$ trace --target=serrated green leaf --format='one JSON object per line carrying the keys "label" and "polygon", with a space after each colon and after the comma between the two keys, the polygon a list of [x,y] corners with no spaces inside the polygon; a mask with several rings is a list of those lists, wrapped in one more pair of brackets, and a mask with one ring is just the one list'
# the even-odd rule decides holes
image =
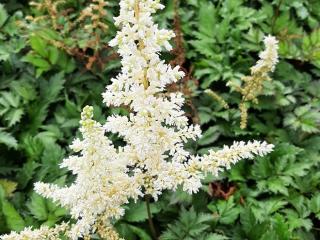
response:
{"label": "serrated green leaf", "polygon": [[17,92],[24,100],[29,101],[34,100],[37,96],[36,89],[35,91],[35,86],[34,86],[30,83],[26,81],[15,81],[11,83],[11,86],[15,92]]}
{"label": "serrated green leaf", "polygon": [[208,207],[213,213],[217,220],[223,224],[229,224],[234,223],[235,220],[239,217],[240,209],[241,208],[236,207],[235,203],[233,202],[235,198],[231,197],[227,200],[220,200],[217,202],[216,203],[214,202],[208,205]]}
{"label": "serrated green leaf", "polygon": [[6,61],[10,59],[10,55],[11,53],[9,49],[5,46],[0,46],[0,61]]}
{"label": "serrated green leaf", "polygon": [[249,207],[247,207],[241,212],[240,217],[240,221],[242,225],[245,232],[248,233],[252,230],[257,222],[255,217],[252,211]]}
{"label": "serrated green leaf", "polygon": [[283,208],[287,203],[286,201],[276,198],[272,199],[271,197],[270,199],[263,201],[259,201],[259,204],[261,209],[264,215],[265,214],[271,214]]}
{"label": "serrated green leaf", "polygon": [[33,216],[37,219],[41,221],[43,221],[47,220],[48,216],[48,214],[46,206],[46,200],[41,196],[35,193],[34,192],[31,196],[30,200],[27,204],[27,207]]}
{"label": "serrated green leaf", "polygon": [[47,222],[46,220],[43,224],[47,226],[52,227],[56,224],[59,219],[60,218],[58,218],[54,215],[53,214],[49,214],[48,217]]}
{"label": "serrated green leaf", "polygon": [[8,121],[8,127],[11,127],[19,122],[20,122],[21,119],[24,113],[24,109],[20,108],[16,108],[18,109],[13,109],[6,113],[5,119]]}
{"label": "serrated green leaf", "polygon": [[34,174],[36,169],[39,165],[38,163],[31,161],[27,161],[20,170],[17,175],[17,180],[21,188],[22,188],[26,187],[29,182],[32,178]]}
{"label": "serrated green leaf", "polygon": [[8,18],[9,17],[7,11],[5,9],[3,4],[0,4],[0,28],[2,27]]}
{"label": "serrated green leaf", "polygon": [[223,235],[218,234],[214,233],[213,233],[211,234],[210,234],[203,239],[206,240],[228,240],[229,238]]}
{"label": "serrated green leaf", "polygon": [[287,188],[288,184],[283,178],[279,177],[275,177],[273,178],[269,178],[267,181],[267,185],[269,190],[274,193],[282,193],[283,195],[288,196],[289,195],[288,190]]}
{"label": "serrated green leaf", "polygon": [[[32,35],[31,37],[30,35],[30,44],[33,50],[41,56],[45,58],[48,57],[47,44],[43,39],[36,35]],[[37,64],[36,66],[38,66]]]}
{"label": "serrated green leaf", "polygon": [[115,228],[121,237],[125,239],[135,239],[136,236],[135,235],[131,228],[130,229],[130,224],[125,223],[121,222],[119,222],[115,224]]}
{"label": "serrated green leaf", "polygon": [[46,145],[43,153],[41,158],[41,162],[45,165],[49,165],[58,166],[58,165],[63,158],[65,152],[59,145],[51,143],[51,144]]}
{"label": "serrated green leaf", "polygon": [[50,78],[49,82],[45,82],[41,81],[41,90],[42,90],[41,94],[45,102],[50,103],[56,101],[58,95],[63,88],[65,81],[64,74],[65,73],[61,72],[54,75]]}
{"label": "serrated green leaf", "polygon": [[4,105],[9,107],[9,106],[17,108],[19,106],[20,100],[19,96],[18,96],[15,94],[11,92],[1,92],[2,97],[5,102],[1,102],[3,105],[4,103]]}
{"label": "serrated green leaf", "polygon": [[310,203],[310,209],[316,216],[320,221],[320,193],[317,193],[311,198]]}
{"label": "serrated green leaf", "polygon": [[10,148],[12,148],[17,149],[18,147],[18,143],[17,141],[11,134],[0,130],[0,143],[4,144]]}
{"label": "serrated green leaf", "polygon": [[172,224],[168,224],[168,228],[160,237],[161,240],[166,240],[195,239],[199,239],[205,232],[210,227],[209,224],[210,221],[214,221],[212,215],[206,214],[197,214],[192,207],[189,211],[182,208],[179,214],[179,219]]}
{"label": "serrated green leaf", "polygon": [[308,231],[312,228],[312,223],[310,219],[302,218],[299,217],[297,213],[293,211],[288,211],[287,209],[287,215],[289,228],[291,231],[296,229],[303,228]]}
{"label": "serrated green leaf", "polygon": [[[147,209],[146,204],[145,202],[139,202],[135,203],[132,203],[127,206],[129,207],[125,214],[124,219],[130,222],[140,222],[144,221],[149,218],[148,217]],[[154,203],[152,203],[150,204],[150,208],[151,214],[153,214],[158,213],[161,209],[159,206]]]}
{"label": "serrated green leaf", "polygon": [[199,15],[199,20],[198,27],[199,25],[199,30],[201,33],[213,38],[215,36],[214,27],[215,26],[217,22],[216,17],[216,10],[213,4],[210,2],[204,3],[204,2],[200,4]]}
{"label": "serrated green leaf", "polygon": [[5,217],[7,226],[10,230],[19,231],[25,228],[25,223],[23,219],[13,205],[11,204],[6,200],[2,200],[2,211]]}
{"label": "serrated green leaf", "polygon": [[5,198],[5,190],[0,185],[0,197],[2,214],[3,214],[7,226],[10,230],[19,231],[25,228],[25,222],[13,205]]}
{"label": "serrated green leaf", "polygon": [[26,62],[30,63],[36,67],[40,69],[42,69],[42,71],[48,71],[51,67],[50,63],[45,59],[41,56],[33,54],[34,53],[29,53],[29,54],[25,56],[22,60]]}
{"label": "serrated green leaf", "polygon": [[129,228],[140,238],[138,239],[145,240],[152,240],[152,238],[148,235],[146,231],[142,229],[132,225],[129,225]]}
{"label": "serrated green leaf", "polygon": [[288,164],[284,172],[284,174],[292,176],[303,176],[307,174],[309,169],[311,168],[312,164],[305,162],[298,163],[300,162],[296,163],[294,163]]}
{"label": "serrated green leaf", "polygon": [[59,58],[59,50],[57,48],[53,47],[49,47],[48,51],[49,49],[48,57],[51,64],[56,64]]}
{"label": "serrated green leaf", "polygon": [[206,131],[205,131],[201,138],[198,140],[198,144],[201,146],[207,145],[216,141],[220,135],[219,127],[213,126],[215,127],[211,127]]}

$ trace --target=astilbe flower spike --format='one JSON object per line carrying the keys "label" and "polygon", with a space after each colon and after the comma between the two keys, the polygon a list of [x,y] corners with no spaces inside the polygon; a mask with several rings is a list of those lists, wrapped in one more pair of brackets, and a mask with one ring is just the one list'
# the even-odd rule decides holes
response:
{"label": "astilbe flower spike", "polygon": [[260,59],[257,62],[251,69],[251,76],[244,76],[242,79],[244,83],[244,86],[235,89],[242,94],[242,100],[239,106],[241,115],[241,121],[240,125],[242,129],[246,128],[247,124],[248,112],[248,108],[245,103],[251,101],[254,103],[258,103],[258,99],[257,96],[260,95],[263,90],[263,85],[265,81],[270,80],[269,73],[274,71],[275,67],[278,62],[278,42],[276,38],[272,36],[266,36],[263,41],[266,49],[259,54]]}
{"label": "astilbe flower spike", "polygon": [[34,230],[29,227],[20,232],[21,233],[13,232],[8,235],[1,236],[1,239],[6,240],[46,240],[60,240],[59,236],[67,231],[69,228],[68,224],[64,223],[57,225],[53,228],[49,228],[48,226],[43,226],[38,229],[34,229]]}
{"label": "astilbe flower spike", "polygon": [[[179,81],[185,74],[177,67],[173,68],[159,58],[163,46],[167,50],[171,50],[170,39],[175,36],[172,31],[160,29],[154,22],[151,15],[164,7],[159,0],[120,0],[120,15],[115,18],[115,24],[121,29],[110,43],[113,48],[117,46],[122,65],[121,72],[117,77],[112,79],[112,84],[108,86],[103,94],[104,103],[108,106],[118,106],[127,105],[131,112],[129,116],[123,116],[115,115],[108,117],[106,123],[102,125],[93,120],[93,108],[88,106],[83,109],[80,128],[83,138],[74,140],[71,148],[78,154],[63,160],[61,167],[66,167],[76,175],[75,183],[61,188],[52,184],[36,183],[35,188],[38,193],[59,203],[63,206],[69,208],[71,216],[75,219],[75,223],[71,225],[66,234],[69,238],[75,240],[79,237],[86,237],[95,232],[100,233],[107,239],[119,239],[118,235],[112,228],[112,221],[124,215],[123,205],[127,203],[129,199],[137,199],[146,195],[151,195],[156,201],[163,190],[176,190],[179,185],[190,194],[197,192],[206,173],[217,175],[222,171],[238,161],[245,158],[251,159],[256,155],[263,156],[272,151],[273,146],[263,142],[254,141],[248,143],[236,142],[231,146],[218,151],[209,151],[209,154],[202,156],[194,156],[184,149],[184,144],[189,140],[195,140],[201,136],[200,126],[190,125],[182,109],[184,101],[182,94],[178,93],[164,94],[165,88],[168,84]],[[123,147],[114,147],[111,141],[105,136],[106,132],[117,133],[127,144]],[[10,235],[6,235],[2,239],[11,240]],[[15,236],[16,240],[25,239]],[[105,232],[100,226],[105,226]]]}

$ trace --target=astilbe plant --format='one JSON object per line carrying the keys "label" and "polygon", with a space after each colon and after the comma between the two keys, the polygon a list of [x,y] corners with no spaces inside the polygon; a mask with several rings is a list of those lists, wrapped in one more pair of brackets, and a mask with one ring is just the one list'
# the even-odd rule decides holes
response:
{"label": "astilbe plant", "polygon": [[[183,190],[191,194],[197,192],[201,186],[201,181],[208,172],[216,176],[222,171],[243,158],[252,158],[256,155],[263,156],[272,151],[273,146],[264,142],[254,141],[246,143],[242,142],[235,142],[231,147],[225,146],[219,151],[210,150],[208,154],[203,156],[194,156],[184,149],[184,144],[190,140],[195,140],[201,136],[201,131],[199,126],[189,124],[182,108],[184,101],[182,93],[175,93],[165,94],[166,85],[179,81],[185,74],[177,67],[173,68],[160,59],[159,54],[163,47],[167,50],[171,50],[170,39],[175,35],[172,31],[160,29],[153,21],[151,15],[164,7],[159,0],[120,0],[120,15],[115,18],[115,24],[121,29],[110,43],[113,48],[117,46],[122,65],[121,72],[117,77],[112,79],[112,84],[108,86],[103,94],[104,102],[107,106],[128,106],[130,110],[130,116],[113,115],[108,117],[106,123],[102,125],[93,119],[93,108],[89,106],[84,107],[81,117],[81,127],[82,139],[75,139],[71,147],[77,154],[64,159],[60,167],[67,167],[76,176],[76,180],[70,186],[60,187],[53,184],[35,183],[35,190],[44,197],[50,198],[68,208],[74,221],[68,225],[64,223],[51,229],[44,227],[33,231],[29,228],[20,233],[13,233],[3,236],[2,240],[37,239],[59,239],[60,233],[74,240],[82,237],[89,240],[91,234],[96,233],[106,239],[119,239],[118,234],[112,229],[112,222],[121,217],[124,213],[123,205],[130,199],[136,200],[141,197],[152,196],[156,201],[164,190],[176,190],[178,186],[182,186]],[[111,141],[104,135],[108,132],[117,133],[127,144],[122,147],[115,147]]]}
{"label": "astilbe plant", "polygon": [[247,103],[251,101],[256,104],[258,103],[258,95],[260,95],[263,90],[263,85],[265,81],[270,80],[269,73],[274,71],[276,65],[278,61],[278,42],[275,37],[271,36],[264,37],[265,50],[259,54],[260,59],[257,62],[251,69],[251,76],[244,76],[241,80],[245,83],[240,87],[236,87],[236,90],[242,94],[242,100],[239,106],[241,114],[241,121],[240,126],[243,130],[247,125],[248,112],[248,108]]}

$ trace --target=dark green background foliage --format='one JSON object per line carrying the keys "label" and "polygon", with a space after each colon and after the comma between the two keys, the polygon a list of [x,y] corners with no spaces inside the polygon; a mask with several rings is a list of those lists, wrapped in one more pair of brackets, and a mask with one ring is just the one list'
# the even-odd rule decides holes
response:
{"label": "dark green background foliage", "polygon": [[[207,177],[203,188],[198,194],[191,196],[179,190],[173,193],[165,192],[158,202],[151,203],[151,209],[157,232],[162,240],[212,240],[235,239],[311,240],[320,239],[320,110],[320,0],[183,0],[178,9],[184,40],[184,51],[186,58],[182,63],[185,70],[191,76],[177,86],[188,90],[186,110],[195,122],[200,123],[204,133],[198,143],[188,145],[189,150],[203,155],[209,148],[218,148],[235,140],[264,139],[276,146],[274,152],[266,157],[241,162],[218,178]],[[108,109],[102,106],[101,92],[119,69],[119,59],[105,61],[103,67],[86,68],[85,62],[52,45],[49,40],[55,40],[58,34],[51,29],[21,27],[25,21],[25,17],[33,12],[27,1],[5,0],[0,6],[0,232],[18,231],[27,226],[38,227],[42,224],[51,225],[70,218],[66,210],[34,193],[32,184],[38,180],[66,185],[74,179],[66,170],[58,168],[61,160],[70,153],[67,146],[78,133],[78,125],[81,108],[87,104],[94,105],[97,120],[102,121],[112,113],[128,114],[124,108]],[[250,106],[247,130],[240,129],[240,114],[238,106],[242,96],[226,83],[238,84],[258,58],[258,52],[263,49],[261,42],[265,34],[275,35],[280,41],[280,61],[272,77],[273,81],[265,83],[263,94],[259,98],[259,103]],[[127,239],[151,239],[145,202],[126,205],[126,215],[115,224],[119,232]],[[167,0],[166,9],[155,17],[160,26],[174,28],[174,1]],[[112,25],[112,16],[118,13],[117,1],[109,1],[107,41],[115,35],[115,29]],[[220,95],[231,107],[226,109],[208,95],[204,94],[204,89],[211,89]],[[66,0],[68,6],[79,11],[86,1]],[[109,49],[100,56],[115,54]],[[164,58],[172,59],[174,54],[164,54]],[[117,136],[110,135],[111,139],[118,141]]]}

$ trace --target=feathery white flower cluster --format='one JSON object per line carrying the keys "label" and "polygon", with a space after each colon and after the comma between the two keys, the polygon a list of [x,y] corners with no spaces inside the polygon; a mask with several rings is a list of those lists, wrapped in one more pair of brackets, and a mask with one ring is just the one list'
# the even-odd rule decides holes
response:
{"label": "feathery white flower cluster", "polygon": [[53,200],[58,202],[63,206],[68,208],[73,218],[78,220],[67,233],[71,239],[76,239],[80,236],[88,235],[98,220],[108,225],[110,218],[117,218],[123,215],[124,211],[120,206],[128,202],[129,198],[137,199],[141,193],[139,189],[140,185],[135,176],[129,176],[127,166],[130,166],[129,159],[123,158],[121,149],[118,150],[113,147],[112,143],[108,138],[104,136],[106,130],[97,122],[92,120],[93,114],[93,108],[88,106],[83,109],[81,117],[81,126],[80,130],[83,136],[83,140],[75,139],[71,147],[76,152],[81,154],[72,156],[63,160],[61,167],[67,167],[77,178],[75,182],[71,186],[62,188],[52,184],[38,183],[35,184],[35,190],[42,195]]}
{"label": "feathery white flower cluster", "polygon": [[[271,150],[271,146],[257,142],[246,145],[242,144],[230,147],[230,154],[227,150],[225,157],[221,152],[215,155],[213,151],[206,157],[191,156],[182,146],[190,139],[195,140],[202,134],[199,126],[189,125],[188,120],[182,110],[184,100],[181,93],[171,93],[168,97],[163,93],[165,86],[181,79],[185,74],[177,67],[173,68],[160,59],[159,54],[163,45],[169,51],[171,47],[169,41],[174,35],[173,31],[159,30],[157,25],[153,22],[151,14],[164,7],[158,1],[152,0],[124,0],[119,3],[121,4],[120,16],[116,18],[116,23],[121,29],[110,44],[119,48],[119,53],[122,58],[122,71],[116,78],[112,79],[112,84],[107,87],[106,91],[103,95],[105,103],[109,106],[129,105],[131,112],[130,117],[116,116],[109,117],[104,127],[108,131],[119,134],[128,143],[124,148],[125,158],[130,158],[131,166],[135,166],[135,175],[140,175],[143,180],[144,194],[150,194],[156,199],[161,192],[166,189],[174,190],[180,185],[190,193],[196,192],[200,187],[203,176],[200,170],[205,170],[205,162],[212,160],[210,171],[217,174],[220,169],[245,156],[251,157],[248,153],[252,151],[262,156]],[[220,154],[222,158],[218,161],[216,156]]]}
{"label": "feathery white flower cluster", "polygon": [[259,54],[259,58],[261,59],[257,61],[256,65],[251,68],[251,74],[253,75],[257,73],[263,72],[267,74],[269,72],[273,72],[277,63],[278,63],[278,43],[277,39],[273,36],[269,36],[271,35],[265,37],[263,41],[265,46],[265,50]]}
{"label": "feathery white flower cluster", "polygon": [[49,228],[48,226],[43,226],[39,229],[34,229],[34,230],[29,227],[24,229],[24,230],[19,233],[15,232],[13,232],[10,234],[1,236],[1,240],[60,240],[60,234],[64,235],[64,231],[65,233],[69,227],[67,223],[63,223],[59,225],[58,225],[53,228]]}
{"label": "feathery white flower cluster", "polygon": [[[272,151],[273,146],[256,141],[246,144],[241,142],[217,151],[210,151],[208,155],[202,156],[194,156],[184,149],[184,144],[190,139],[195,140],[201,136],[200,126],[189,125],[188,120],[182,109],[184,101],[182,93],[172,93],[168,96],[164,92],[166,85],[180,80],[184,74],[178,67],[173,68],[160,59],[159,54],[162,48],[171,49],[169,41],[174,35],[173,31],[162,30],[154,23],[151,15],[164,7],[159,0],[120,0],[120,15],[115,18],[116,25],[121,29],[110,43],[111,46],[118,46],[122,67],[121,72],[117,77],[112,79],[112,84],[108,86],[103,94],[104,101],[107,106],[117,106],[126,105],[130,107],[131,112],[129,116],[110,116],[103,126],[92,119],[92,107],[85,107],[82,114],[81,129],[83,140],[76,139],[71,146],[73,150],[80,153],[64,160],[61,166],[70,169],[77,177],[72,186],[60,188],[56,185],[40,183],[36,183],[36,191],[44,196],[59,202],[63,206],[69,208],[72,216],[77,222],[71,226],[68,236],[74,240],[78,237],[85,236],[98,230],[97,223],[104,223],[109,229],[112,219],[120,217],[124,212],[122,205],[128,202],[130,198],[136,199],[145,195],[151,195],[156,199],[165,189],[174,190],[179,186],[191,194],[198,191],[205,173],[211,173],[215,175],[232,164],[244,158],[253,158],[255,154],[262,156]],[[115,148],[110,140],[105,135],[106,131],[119,134],[127,144],[123,147]],[[113,231],[109,231],[113,234],[109,239],[117,239]]]}
{"label": "feathery white flower cluster", "polygon": [[241,122],[240,126],[242,129],[246,128],[247,123],[248,111],[248,107],[245,103],[251,101],[254,103],[258,103],[258,99],[257,97],[263,90],[263,83],[267,80],[271,80],[269,73],[274,71],[275,66],[278,62],[278,42],[275,37],[269,35],[264,38],[265,50],[259,54],[260,59],[257,62],[251,69],[251,75],[242,77],[244,84],[242,87],[237,87],[236,90],[242,94],[242,100],[239,106],[241,115]]}

